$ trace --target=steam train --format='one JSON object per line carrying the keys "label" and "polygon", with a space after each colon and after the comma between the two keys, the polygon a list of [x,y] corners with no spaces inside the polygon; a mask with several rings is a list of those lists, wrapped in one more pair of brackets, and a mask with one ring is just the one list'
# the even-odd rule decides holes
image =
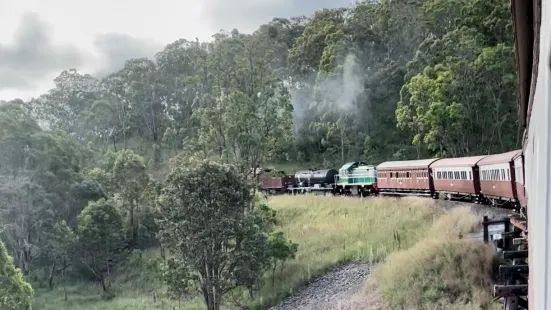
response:
{"label": "steam train", "polygon": [[260,189],[270,194],[283,193],[293,194],[310,192],[329,193],[336,195],[370,196],[375,195],[412,195],[439,198],[442,194],[445,199],[460,200],[513,208],[519,212],[526,206],[526,199],[524,185],[524,161],[521,149],[501,154],[452,158],[440,158],[400,161],[387,161],[376,166],[361,162],[350,162],[343,165],[340,169],[308,170],[297,171],[294,175],[285,175],[282,171],[280,176],[270,176],[260,175]]}

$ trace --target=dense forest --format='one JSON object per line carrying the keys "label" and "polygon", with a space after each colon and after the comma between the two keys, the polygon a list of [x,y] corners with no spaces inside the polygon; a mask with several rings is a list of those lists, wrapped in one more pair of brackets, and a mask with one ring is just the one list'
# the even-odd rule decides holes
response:
{"label": "dense forest", "polygon": [[[178,39],[157,53],[154,58],[128,59],[123,69],[102,79],[68,68],[55,79],[55,88],[27,103],[19,99],[0,102],[0,237],[14,263],[26,279],[55,287],[70,277],[101,282],[104,292],[109,292],[108,276],[133,248],[166,247],[176,258],[166,262],[166,279],[177,295],[198,284],[210,309],[216,309],[219,298],[236,287],[247,287],[253,297],[260,274],[296,253],[296,245],[272,230],[273,212],[246,193],[257,172],[254,167],[290,163],[338,168],[344,161],[360,159],[374,164],[389,160],[485,154],[511,150],[519,146],[515,88],[516,84],[509,0],[366,0],[348,8],[319,10],[309,17],[276,18],[249,34],[233,31],[216,33],[210,41]],[[0,300],[0,306],[28,302],[29,287],[21,284],[12,299]],[[0,247],[0,267],[9,265],[4,247]],[[205,263],[216,265],[217,274],[204,273]],[[183,219],[189,217],[206,224],[200,228]],[[206,210],[198,207],[196,201],[213,201]],[[17,270],[8,272],[18,283],[23,283]],[[214,262],[199,253],[216,251]],[[217,240],[214,251],[203,245],[209,240]]]}

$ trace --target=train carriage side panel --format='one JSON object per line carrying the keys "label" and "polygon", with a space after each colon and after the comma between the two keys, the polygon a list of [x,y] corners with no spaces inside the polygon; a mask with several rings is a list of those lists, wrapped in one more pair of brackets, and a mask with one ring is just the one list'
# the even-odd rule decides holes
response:
{"label": "train carriage side panel", "polygon": [[516,203],[518,200],[515,182],[514,158],[521,154],[522,150],[516,150],[514,151],[499,154],[489,155],[487,156],[478,163],[480,171],[481,194],[490,199],[498,200],[501,203],[509,201]]}
{"label": "train carriage side panel", "polygon": [[460,195],[472,197],[477,197],[480,192],[478,169],[477,163],[486,156],[471,156],[467,157],[453,158],[442,159],[430,165],[433,172],[434,186],[435,191],[453,195]]}
{"label": "train carriage side panel", "polygon": [[515,178],[515,184],[517,196],[519,203],[521,207],[525,208],[527,204],[527,198],[526,194],[525,185],[524,157],[521,151],[517,156],[514,157],[513,162]]}
{"label": "train carriage side panel", "polygon": [[395,161],[383,162],[377,166],[377,186],[380,193],[409,193],[432,194],[433,190],[432,184],[431,171],[429,165],[438,159],[423,159],[421,160]]}

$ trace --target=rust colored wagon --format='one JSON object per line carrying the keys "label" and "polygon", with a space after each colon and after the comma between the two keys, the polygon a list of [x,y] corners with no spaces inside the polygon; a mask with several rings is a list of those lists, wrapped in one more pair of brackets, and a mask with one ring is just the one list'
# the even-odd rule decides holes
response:
{"label": "rust colored wagon", "polygon": [[[265,170],[260,173],[258,179],[260,184],[259,187],[260,190],[270,194],[286,193],[289,187],[294,186],[296,182],[293,175],[286,175],[284,171],[280,171],[274,174],[271,170]],[[270,175],[270,171],[272,174]]]}
{"label": "rust colored wagon", "polygon": [[477,164],[487,156],[468,156],[470,157],[451,158],[441,159],[431,164],[430,168],[432,169],[434,186],[435,191],[439,194],[444,194],[447,199],[460,199],[478,202],[480,193],[479,172]]}
{"label": "rust colored wagon", "polygon": [[[515,169],[515,159],[522,157],[522,149],[509,152],[487,156],[482,160],[478,164],[480,171],[480,181],[481,193],[484,197],[489,202],[495,205],[519,207],[518,190]],[[522,173],[519,173],[519,177],[522,177]]]}
{"label": "rust colored wagon", "polygon": [[381,163],[376,167],[377,173],[378,192],[381,194],[392,194],[396,195],[405,194],[414,194],[422,196],[434,196],[430,165],[438,159],[428,159],[401,161],[390,161]]}

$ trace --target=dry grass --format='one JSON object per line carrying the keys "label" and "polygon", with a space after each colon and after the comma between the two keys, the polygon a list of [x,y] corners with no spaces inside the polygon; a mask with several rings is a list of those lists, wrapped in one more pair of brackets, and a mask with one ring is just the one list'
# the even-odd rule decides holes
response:
{"label": "dry grass", "polygon": [[281,228],[291,240],[299,243],[299,250],[296,259],[290,262],[277,279],[273,288],[270,282],[261,289],[255,303],[258,306],[275,304],[291,293],[293,289],[322,274],[339,263],[353,260],[367,262],[379,262],[392,252],[410,247],[426,234],[426,229],[444,212],[430,200],[419,198],[369,198],[363,199],[326,196],[301,195],[299,196],[272,196],[269,201],[270,206],[278,211]]}
{"label": "dry grass", "polygon": [[[428,232],[427,236],[411,248],[391,254],[382,265],[373,272],[377,282],[376,287],[380,292],[389,306],[394,309],[499,309],[498,305],[492,302],[490,291],[492,284],[492,273],[494,257],[493,248],[478,241],[466,239],[460,239],[462,235],[473,231],[477,224],[477,218],[465,209],[457,209],[438,219]],[[365,292],[372,292],[375,286],[369,285]]]}

